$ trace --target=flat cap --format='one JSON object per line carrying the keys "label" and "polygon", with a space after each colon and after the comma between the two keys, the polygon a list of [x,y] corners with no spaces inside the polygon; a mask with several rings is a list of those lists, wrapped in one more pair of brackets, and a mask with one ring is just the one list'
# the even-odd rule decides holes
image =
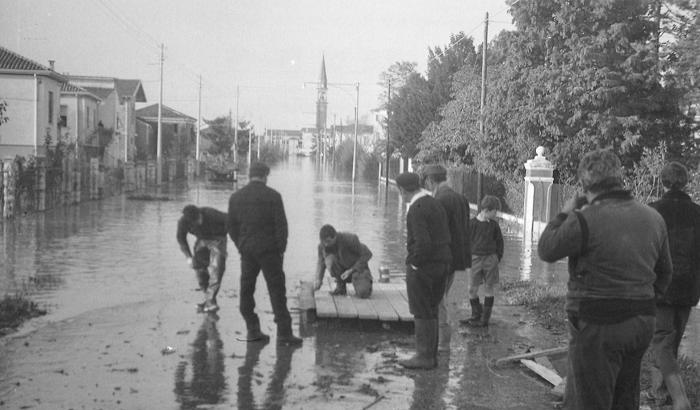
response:
{"label": "flat cap", "polygon": [[427,176],[440,175],[444,176],[448,173],[445,167],[439,164],[427,164],[423,170],[423,174]]}
{"label": "flat cap", "polygon": [[270,169],[265,163],[261,162],[254,162],[250,165],[249,170],[249,177],[265,177],[269,175],[270,171]]}
{"label": "flat cap", "polygon": [[418,174],[411,172],[404,172],[397,176],[395,181],[398,186],[409,192],[418,190],[420,186],[420,179]]}

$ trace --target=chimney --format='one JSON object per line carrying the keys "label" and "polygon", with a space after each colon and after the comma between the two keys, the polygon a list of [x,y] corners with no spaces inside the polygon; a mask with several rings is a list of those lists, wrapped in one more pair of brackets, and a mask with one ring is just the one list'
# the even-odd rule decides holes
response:
{"label": "chimney", "polygon": [[54,71],[54,66],[55,60],[48,60],[49,62],[50,67],[48,68],[52,71]]}

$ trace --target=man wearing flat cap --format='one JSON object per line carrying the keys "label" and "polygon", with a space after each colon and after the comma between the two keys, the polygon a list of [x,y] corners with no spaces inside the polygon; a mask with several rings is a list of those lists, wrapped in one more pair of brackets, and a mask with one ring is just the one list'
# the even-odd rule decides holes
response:
{"label": "man wearing flat cap", "polygon": [[454,191],[447,183],[447,171],[445,167],[439,164],[429,164],[423,170],[425,188],[432,192],[433,197],[442,205],[446,212],[450,234],[450,248],[452,256],[452,260],[446,280],[444,296],[439,306],[439,315],[438,334],[439,338],[438,351],[449,351],[450,347],[451,333],[447,308],[447,302],[448,294],[456,274],[465,275],[467,269],[471,267],[471,256],[469,228],[470,210],[468,200],[462,195]]}
{"label": "man wearing flat cap", "polygon": [[420,188],[420,179],[417,173],[407,172],[397,176],[396,183],[403,199],[409,205],[406,216],[407,236],[406,280],[409,309],[414,318],[414,325],[416,352],[412,358],[399,361],[402,366],[412,369],[431,369],[437,366],[438,320],[438,310],[445,291],[445,283],[452,258],[450,250],[450,234],[445,209],[425,190]]}
{"label": "man wearing flat cap", "polygon": [[549,222],[538,242],[539,257],[549,263],[568,256],[569,275],[566,305],[570,335],[568,354],[568,369],[564,403],[566,409],[638,409],[640,400],[640,369],[642,359],[651,341],[655,329],[656,300],[662,297],[671,279],[672,269],[666,225],[661,215],[650,207],[639,203],[623,187],[621,163],[615,154],[608,150],[597,150],[584,155],[578,167],[578,178],[583,190],[583,195],[569,199],[559,214]]}
{"label": "man wearing flat cap", "polygon": [[259,318],[255,311],[254,293],[258,274],[262,270],[267,286],[277,328],[277,344],[300,344],[303,340],[293,335],[291,317],[287,307],[285,275],[283,269],[283,256],[286,249],[288,236],[288,227],[281,194],[266,185],[270,170],[268,166],[261,162],[253,162],[249,168],[249,183],[230,196],[227,223],[227,229],[240,254],[241,264],[240,289],[240,311],[247,325],[247,342],[267,341],[270,337],[261,331]]}

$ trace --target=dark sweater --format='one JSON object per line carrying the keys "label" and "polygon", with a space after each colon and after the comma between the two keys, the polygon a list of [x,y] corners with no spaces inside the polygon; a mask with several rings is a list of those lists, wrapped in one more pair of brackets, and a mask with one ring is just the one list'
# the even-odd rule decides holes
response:
{"label": "dark sweater", "polygon": [[450,234],[445,211],[433,196],[426,195],[416,200],[410,207],[407,213],[407,254],[406,263],[419,268],[427,263],[436,262],[451,263],[450,242]]}
{"label": "dark sweater", "polygon": [[471,250],[472,254],[482,256],[496,254],[499,261],[503,258],[504,244],[502,233],[497,222],[492,220],[480,221],[475,217],[470,220]]}
{"label": "dark sweater", "polygon": [[667,226],[669,238],[669,245],[673,267],[673,274],[670,284],[660,303],[683,306],[696,306],[700,300],[700,206],[692,202],[691,198],[684,191],[672,190],[665,193],[660,200],[649,204],[661,214]]}
{"label": "dark sweater", "polygon": [[452,264],[451,266],[453,270],[462,270],[471,267],[471,249],[470,245],[469,212],[469,204],[466,197],[454,191],[447,184],[442,183],[435,192],[435,199],[442,205],[446,212],[451,239],[450,244],[450,248],[452,256]]}
{"label": "dark sweater", "polygon": [[182,250],[189,257],[193,257],[187,242],[187,233],[191,234],[200,239],[213,239],[219,237],[226,237],[226,215],[225,213],[210,207],[200,207],[203,217],[202,224],[190,223],[183,218],[178,221],[176,239]]}
{"label": "dark sweater", "polygon": [[548,224],[538,241],[538,252],[541,259],[547,262],[553,262],[564,257],[569,257],[569,275],[566,310],[592,323],[618,323],[636,315],[655,315],[655,298],[663,295],[670,281],[672,270],[666,226],[661,216],[651,208],[634,200],[627,191],[613,191],[597,196],[591,204],[573,212],[559,214]]}
{"label": "dark sweater", "polygon": [[263,182],[253,180],[245,186],[232,194],[229,201],[228,218],[227,226],[229,235],[241,254],[261,254],[269,252],[284,253],[287,245],[288,229],[286,216],[281,196],[277,191],[266,186]]}

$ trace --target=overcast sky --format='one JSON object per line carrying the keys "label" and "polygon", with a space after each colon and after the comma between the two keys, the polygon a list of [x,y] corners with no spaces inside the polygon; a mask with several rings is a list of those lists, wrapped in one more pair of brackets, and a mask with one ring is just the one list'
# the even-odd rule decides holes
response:
{"label": "overcast sky", "polygon": [[[239,118],[252,121],[256,129],[314,127],[316,86],[304,82],[318,82],[322,55],[325,54],[328,83],[360,83],[360,116],[378,106],[379,74],[396,61],[416,61],[419,71],[425,72],[428,47],[448,45],[450,34],[462,31],[475,38],[476,45],[482,43],[485,12],[490,14],[489,39],[501,30],[512,28],[506,4],[500,0],[244,0],[231,1],[219,0],[194,1],[177,0],[0,0],[0,45],[45,65],[53,58],[57,72],[79,75],[95,75],[142,80],[149,105],[158,102],[160,43],[165,45],[163,104],[196,118],[198,111],[198,77],[202,77],[202,118],[209,119],[236,111],[236,87],[240,85]],[[353,86],[329,86],[328,123],[346,121],[354,115],[355,91]]]}

